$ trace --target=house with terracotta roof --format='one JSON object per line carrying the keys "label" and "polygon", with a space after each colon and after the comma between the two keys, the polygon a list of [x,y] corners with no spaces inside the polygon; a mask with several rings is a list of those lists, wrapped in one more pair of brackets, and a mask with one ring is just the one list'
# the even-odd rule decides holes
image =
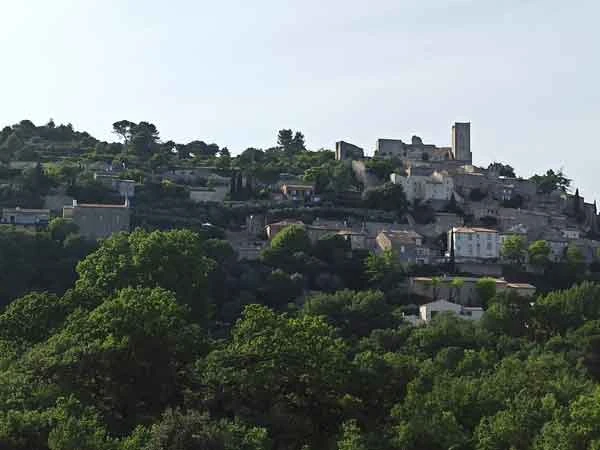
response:
{"label": "house with terracotta roof", "polygon": [[73,204],[68,206],[63,206],[63,218],[72,220],[78,226],[80,234],[89,239],[101,239],[106,238],[115,233],[130,230],[130,214],[129,201],[126,199],[124,204],[82,204],[73,199]]}

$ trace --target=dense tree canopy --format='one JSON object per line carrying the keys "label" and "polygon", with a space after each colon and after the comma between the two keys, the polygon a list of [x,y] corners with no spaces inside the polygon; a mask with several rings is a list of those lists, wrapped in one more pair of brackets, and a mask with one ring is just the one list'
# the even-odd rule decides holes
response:
{"label": "dense tree canopy", "polygon": [[[357,194],[361,187],[347,161],[335,161],[331,150],[308,151],[301,131],[280,130],[277,148],[249,149],[235,157],[225,148],[196,138],[185,144],[161,139],[157,127],[148,122],[119,121],[113,125],[122,142],[106,143],[51,120],[40,127],[26,120],[0,130],[0,165],[2,205],[42,206],[46,194],[68,194],[92,201],[110,201],[114,193],[93,178],[94,167],[107,167],[139,183],[133,203],[135,232],[115,235],[99,243],[86,242],[72,222],[55,218],[45,230],[21,231],[6,225],[0,231],[0,448],[13,450],[198,450],[321,450],[565,450],[600,449],[600,285],[588,280],[598,279],[581,248],[571,243],[561,255],[557,246],[541,240],[526,248],[522,238],[507,238],[503,247],[506,280],[533,281],[539,288],[537,296],[525,298],[512,291],[496,292],[496,281],[484,278],[474,287],[486,310],[481,321],[465,320],[463,316],[440,312],[425,326],[410,325],[422,304],[448,293],[449,301],[464,297],[468,274],[456,277],[447,289],[440,289],[449,265],[406,267],[392,250],[374,254],[353,247],[346,234],[329,234],[318,239],[303,226],[292,225],[276,235],[259,260],[240,260],[220,226],[240,235],[246,216],[264,214],[269,221],[301,217],[307,224],[317,217],[364,220],[396,221],[410,208],[415,220],[426,222],[432,211],[424,204],[408,205],[400,186],[385,184],[369,190],[363,200]],[[271,210],[260,205],[191,204],[188,191],[175,181],[157,182],[145,180],[175,167],[194,168],[201,165],[243,183],[249,198],[260,198],[282,175],[316,184],[323,204],[347,196],[357,204],[342,211],[321,205]],[[564,174],[551,172],[536,179],[540,192],[564,191],[570,185]],[[392,171],[402,172],[399,161],[372,159],[366,167],[384,183]],[[408,289],[408,275],[427,275],[431,280],[426,296]],[[505,176],[515,176],[509,165],[493,164],[489,168]],[[197,179],[198,186],[210,186],[209,180]]]}
{"label": "dense tree canopy", "polygon": [[209,300],[207,296],[207,277],[214,267],[214,261],[204,256],[203,241],[199,235],[187,230],[180,230],[165,232],[156,231],[149,233],[138,229],[130,234],[116,234],[102,243],[101,247],[78,264],[77,269],[79,276],[78,287],[83,288],[96,289],[108,295],[128,286],[161,287],[173,291],[181,302],[188,305],[199,318],[206,317],[209,311]]}

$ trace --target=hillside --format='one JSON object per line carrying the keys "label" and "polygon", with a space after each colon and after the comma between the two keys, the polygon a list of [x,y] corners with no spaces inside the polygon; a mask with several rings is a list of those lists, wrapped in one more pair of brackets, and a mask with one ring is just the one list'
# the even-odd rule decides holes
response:
{"label": "hillside", "polygon": [[[114,130],[122,142],[106,143],[62,125],[36,126],[24,120],[0,133],[0,349],[0,449],[35,450],[372,450],[572,450],[600,448],[600,249],[596,206],[585,201],[562,171],[549,170],[526,181],[505,161],[477,168],[449,148],[385,139],[386,156],[365,159],[356,145],[346,159],[340,150],[306,150],[301,131],[279,130],[273,149],[248,149],[234,157],[224,148],[198,140],[183,144],[164,140],[152,123],[115,122]],[[465,143],[462,157],[472,157]]]}

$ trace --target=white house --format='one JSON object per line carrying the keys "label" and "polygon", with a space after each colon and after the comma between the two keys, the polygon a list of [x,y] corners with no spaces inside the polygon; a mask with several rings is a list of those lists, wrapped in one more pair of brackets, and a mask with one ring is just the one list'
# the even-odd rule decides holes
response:
{"label": "white house", "polygon": [[432,320],[436,315],[441,313],[450,312],[455,314],[462,318],[470,320],[479,320],[482,316],[484,312],[483,308],[479,307],[468,307],[464,306],[444,300],[437,300],[420,306],[419,310],[420,314],[420,319],[426,323]]}
{"label": "white house", "polygon": [[454,191],[454,183],[452,177],[446,173],[434,171],[433,173],[425,175],[409,173],[408,177],[393,173],[390,176],[391,182],[395,184],[401,184],[405,193],[407,200],[411,201],[420,200],[426,201],[431,200],[438,200],[449,201]]}
{"label": "white house", "polygon": [[446,256],[451,256],[453,246],[455,260],[491,260],[500,258],[501,240],[500,234],[495,230],[484,228],[454,227],[448,231],[448,249]]}

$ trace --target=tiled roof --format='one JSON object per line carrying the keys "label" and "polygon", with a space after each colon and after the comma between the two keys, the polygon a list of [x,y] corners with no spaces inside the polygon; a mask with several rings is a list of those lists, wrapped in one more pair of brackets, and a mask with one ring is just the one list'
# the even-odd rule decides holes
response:
{"label": "tiled roof", "polygon": [[474,233],[478,232],[489,233],[498,233],[498,231],[496,230],[485,228],[475,227],[471,228],[467,227],[458,227],[453,229],[454,232],[463,233]]}
{"label": "tiled roof", "polygon": [[82,204],[80,203],[74,206],[68,205],[70,206],[65,206],[65,208],[75,208],[73,207],[80,208],[115,208],[128,209],[128,206],[124,204]]}
{"label": "tiled roof", "polygon": [[17,207],[18,208],[3,208],[2,211],[3,213],[12,212],[30,214],[49,214],[51,210],[47,209],[25,209]]}
{"label": "tiled roof", "polygon": [[511,288],[520,289],[536,289],[535,286],[532,285],[527,283],[508,283],[507,286]]}
{"label": "tiled roof", "polygon": [[284,184],[285,187],[295,189],[314,189],[314,186],[312,185],[291,184],[290,184]]}

